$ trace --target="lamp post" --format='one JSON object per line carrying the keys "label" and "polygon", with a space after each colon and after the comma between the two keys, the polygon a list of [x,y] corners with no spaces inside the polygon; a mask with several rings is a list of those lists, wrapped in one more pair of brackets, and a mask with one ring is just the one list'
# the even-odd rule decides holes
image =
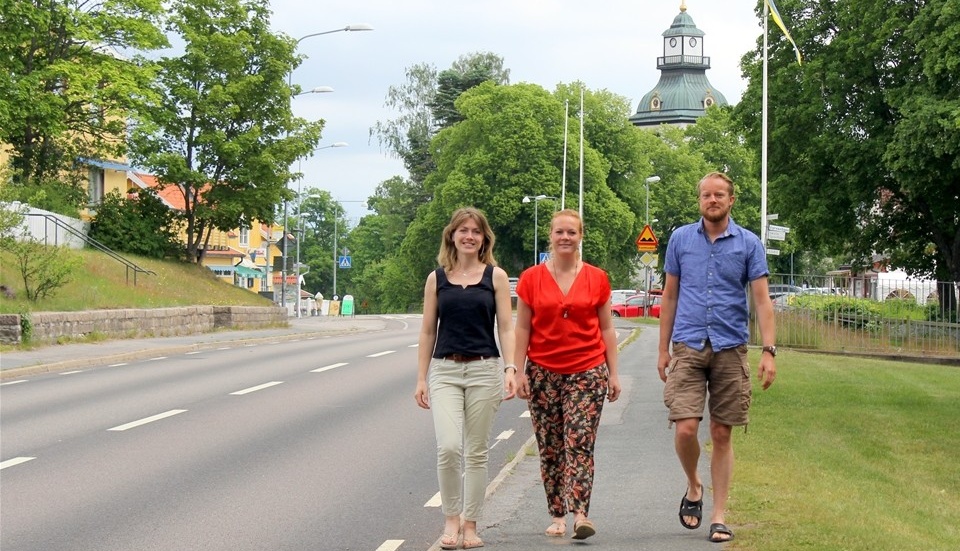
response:
{"label": "lamp post", "polygon": [[[649,265],[645,264],[644,277],[644,301],[645,305],[644,310],[644,318],[648,317],[648,311],[651,304],[650,295],[650,282]],[[649,226],[650,222],[649,209],[650,184],[659,182],[661,179],[659,176],[655,175],[645,179],[646,195],[645,199],[646,203],[645,225]]]}
{"label": "lamp post", "polygon": [[[362,31],[370,31],[374,28],[367,24],[353,24],[345,27],[322,32],[312,33],[302,36],[295,41],[297,46],[303,41],[309,38],[339,32]],[[288,90],[290,90],[290,98],[309,93],[314,93],[333,92],[332,88],[328,86],[320,86],[305,92],[292,93],[292,79],[293,67],[288,73]],[[285,292],[286,282],[286,245],[283,251],[282,283],[281,287],[282,305],[286,308]],[[297,316],[300,316],[299,301],[300,303],[299,290],[299,266],[297,266],[297,285],[298,291],[296,301]],[[284,200],[284,237],[286,240],[287,230],[287,202]]]}
{"label": "lamp post", "polygon": [[536,196],[524,196],[521,203],[529,203],[533,200],[535,207],[535,211],[534,226],[535,230],[534,235],[534,265],[539,264],[538,232],[538,205],[541,200],[548,199],[556,199],[556,197],[541,194]]}
{"label": "lamp post", "polygon": [[[297,230],[296,253],[296,260],[295,269],[297,284],[296,309],[296,315],[298,318],[302,317],[301,310],[301,283],[300,242],[303,236],[301,212],[302,203],[303,199],[301,186],[302,182],[302,178],[298,180],[297,203]],[[330,148],[334,148],[347,147],[349,144],[345,142],[335,142],[335,143],[317,148],[319,150]]]}

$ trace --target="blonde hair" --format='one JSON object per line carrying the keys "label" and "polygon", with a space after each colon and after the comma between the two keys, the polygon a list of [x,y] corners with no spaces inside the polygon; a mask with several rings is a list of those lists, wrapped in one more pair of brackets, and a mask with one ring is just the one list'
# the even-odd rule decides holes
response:
{"label": "blonde hair", "polygon": [[[573,217],[577,222],[578,230],[580,234],[581,242],[584,235],[584,227],[582,219],[577,211],[570,209],[564,209],[553,213],[551,220],[551,234],[552,232],[553,225],[557,218],[564,216]],[[551,240],[548,250],[551,256],[553,255],[553,244]],[[577,257],[579,260],[580,254],[578,249]]]}
{"label": "blonde hair", "polygon": [[464,207],[456,210],[452,215],[450,221],[444,229],[442,233],[440,248],[437,257],[437,262],[447,271],[453,270],[458,260],[458,254],[453,240],[453,236],[457,229],[468,220],[475,221],[484,235],[484,240],[478,251],[480,263],[498,266],[493,254],[493,249],[495,241],[495,236],[484,214],[478,209],[471,207]]}
{"label": "blonde hair", "polygon": [[727,183],[728,187],[728,192],[731,197],[735,195],[735,187],[733,181],[726,173],[717,171],[706,174],[697,184],[697,191],[698,197],[701,190],[702,183],[709,179],[717,178]]}

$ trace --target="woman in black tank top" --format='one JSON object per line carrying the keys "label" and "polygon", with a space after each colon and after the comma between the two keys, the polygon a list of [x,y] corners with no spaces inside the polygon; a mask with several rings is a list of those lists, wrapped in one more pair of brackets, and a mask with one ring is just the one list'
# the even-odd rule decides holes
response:
{"label": "woman in black tank top", "polygon": [[440,549],[475,548],[483,546],[476,527],[482,509],[487,478],[487,446],[496,413],[502,400],[512,398],[515,393],[513,376],[504,378],[504,370],[517,369],[511,363],[501,369],[500,358],[513,358],[514,336],[509,282],[506,272],[497,266],[493,255],[494,235],[483,213],[470,207],[456,210],[444,230],[437,260],[441,267],[428,275],[424,290],[423,321],[419,339],[418,374],[414,398],[420,407],[432,411],[437,442],[438,476],[445,527],[439,542]]}

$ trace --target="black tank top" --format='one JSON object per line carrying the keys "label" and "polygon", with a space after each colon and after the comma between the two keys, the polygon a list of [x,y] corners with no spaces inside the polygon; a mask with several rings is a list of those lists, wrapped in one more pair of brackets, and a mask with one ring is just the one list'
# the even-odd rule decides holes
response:
{"label": "black tank top", "polygon": [[493,266],[487,264],[479,283],[465,287],[449,282],[442,267],[436,270],[439,326],[437,338],[433,358],[442,358],[455,354],[471,356],[499,357],[494,332],[496,309],[493,279]]}

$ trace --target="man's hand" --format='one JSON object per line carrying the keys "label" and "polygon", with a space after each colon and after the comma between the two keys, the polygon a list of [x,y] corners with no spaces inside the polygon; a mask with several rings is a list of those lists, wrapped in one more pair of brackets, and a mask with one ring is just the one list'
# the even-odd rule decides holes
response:
{"label": "man's hand", "polygon": [[776,377],[776,369],[775,358],[771,355],[767,353],[762,353],[758,371],[758,378],[760,379],[763,391],[764,390],[768,389],[773,383]]}
{"label": "man's hand", "polygon": [[660,378],[665,384],[667,380],[667,375],[666,371],[672,359],[672,357],[669,351],[664,352],[660,352],[657,363],[657,367]]}

